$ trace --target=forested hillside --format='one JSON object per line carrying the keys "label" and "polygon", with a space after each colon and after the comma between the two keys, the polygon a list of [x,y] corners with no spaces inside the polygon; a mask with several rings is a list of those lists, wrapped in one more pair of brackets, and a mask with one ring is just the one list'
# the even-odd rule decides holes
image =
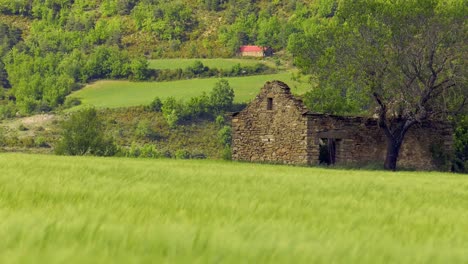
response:
{"label": "forested hillside", "polygon": [[3,116],[11,116],[13,112],[30,113],[36,111],[48,111],[63,103],[67,94],[90,80],[106,78],[115,79],[144,79],[147,68],[147,58],[180,57],[232,57],[240,45],[251,44],[270,46],[277,51],[283,50],[287,45],[289,36],[294,32],[301,31],[304,26],[318,17],[326,17],[334,14],[334,0],[311,1],[307,0],[273,1],[227,0],[170,1],[164,0],[0,0],[0,85],[9,90],[1,90],[0,98],[4,99],[0,111]]}

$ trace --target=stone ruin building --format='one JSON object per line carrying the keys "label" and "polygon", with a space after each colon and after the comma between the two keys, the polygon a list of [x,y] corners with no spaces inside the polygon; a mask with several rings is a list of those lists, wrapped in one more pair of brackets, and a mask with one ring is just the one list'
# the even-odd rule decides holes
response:
{"label": "stone ruin building", "polygon": [[[331,164],[345,164],[364,165],[372,163],[384,164],[386,150],[386,139],[375,118],[338,116],[313,113],[308,110],[300,99],[294,97],[285,83],[279,81],[267,82],[255,99],[243,110],[232,115],[232,160],[258,162],[277,163],[301,165],[314,165],[322,163]],[[453,144],[452,129],[448,124],[432,122],[415,126],[408,131],[400,151],[398,166],[402,167],[420,169],[436,169],[439,161],[435,159],[434,146],[449,153]]]}

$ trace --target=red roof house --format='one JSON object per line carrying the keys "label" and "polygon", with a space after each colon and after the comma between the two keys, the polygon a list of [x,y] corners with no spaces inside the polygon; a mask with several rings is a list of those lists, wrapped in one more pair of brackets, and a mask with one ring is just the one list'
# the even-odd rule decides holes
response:
{"label": "red roof house", "polygon": [[272,49],[269,47],[255,46],[249,45],[245,45],[247,46],[241,46],[239,49],[239,55],[241,56],[260,57],[271,56],[273,53]]}

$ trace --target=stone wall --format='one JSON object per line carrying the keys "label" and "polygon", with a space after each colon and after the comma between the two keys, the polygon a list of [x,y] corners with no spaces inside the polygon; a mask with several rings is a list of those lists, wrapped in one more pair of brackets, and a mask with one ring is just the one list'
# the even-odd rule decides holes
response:
{"label": "stone wall", "polygon": [[[242,111],[234,115],[232,119],[232,126],[233,130],[232,139],[232,155],[234,160],[291,164],[307,164],[309,156],[307,142],[307,117],[301,114],[306,111],[301,101],[296,99],[291,95],[289,87],[284,83],[276,81],[266,83],[266,84],[254,100]],[[271,104],[271,110],[268,109],[269,99]]]}
{"label": "stone wall", "polygon": [[[386,152],[386,139],[384,133],[378,126],[376,119],[360,117],[350,117],[316,114],[308,112],[303,103],[292,95],[288,86],[280,81],[273,81],[266,84],[255,99],[242,111],[233,115],[232,121],[233,139],[232,151],[234,160],[294,164],[307,164],[314,165],[319,163],[319,147],[321,142],[332,139],[336,142],[335,154],[336,164],[353,164],[364,165],[370,163],[384,164]],[[422,169],[435,169],[438,164],[433,158],[431,147],[436,146],[449,154],[453,144],[451,127],[443,123],[427,123],[414,126],[409,130],[402,145],[398,163],[399,167]]]}
{"label": "stone wall", "polygon": [[[312,161],[311,164],[318,164],[319,140],[330,138],[336,139],[336,160],[337,164],[358,164],[362,165],[370,163],[374,163],[383,164],[385,159],[387,142],[384,133],[378,126],[376,119],[359,117],[348,117],[314,114],[308,114],[309,147]],[[403,142],[398,162],[399,167],[422,169],[436,169],[437,162],[434,162],[430,146],[437,145],[449,153],[453,143],[451,127],[443,123],[428,122],[423,124],[412,127],[407,133]]]}

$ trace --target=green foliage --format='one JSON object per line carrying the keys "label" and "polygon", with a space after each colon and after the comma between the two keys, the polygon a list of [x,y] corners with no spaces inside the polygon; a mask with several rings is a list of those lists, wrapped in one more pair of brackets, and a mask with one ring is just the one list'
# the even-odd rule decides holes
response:
{"label": "green foliage", "polygon": [[61,124],[62,133],[61,134],[61,139],[56,149],[56,153],[62,155],[84,155],[88,154],[100,156],[113,156],[117,151],[117,149],[112,138],[106,137],[102,121],[98,116],[97,111],[93,108],[88,108],[72,113],[68,119]]}
{"label": "green foliage", "polygon": [[222,159],[225,160],[232,160],[232,152],[231,147],[226,145],[223,150],[222,155]]}
{"label": "green foliage", "polygon": [[190,152],[184,149],[180,149],[175,152],[175,158],[178,159],[190,159]]}
{"label": "green foliage", "polygon": [[77,106],[81,104],[81,100],[79,98],[73,97],[67,97],[65,100],[64,104],[62,105],[66,108],[71,108]]}
{"label": "green foliage", "polygon": [[135,136],[140,139],[153,139],[158,136],[157,135],[157,134],[153,129],[151,125],[150,121],[146,120],[141,120],[138,124],[135,130]]}
{"label": "green foliage", "polygon": [[232,107],[234,99],[234,91],[227,80],[225,79],[220,79],[215,85],[213,89],[210,94],[210,105],[214,112],[214,113],[218,114],[223,112],[226,111]]}
{"label": "green foliage", "polygon": [[17,111],[16,105],[12,102],[7,103],[9,104],[4,105],[0,105],[0,119],[10,118],[14,117]]}
{"label": "green foliage", "polygon": [[[173,97],[169,97],[162,103],[161,110],[163,115],[170,127],[175,127],[179,121],[186,120],[190,120],[200,118],[213,118],[221,113],[222,113],[231,109],[233,105],[234,93],[227,80],[222,79],[215,84],[215,86],[209,96],[203,92],[201,96],[190,98],[186,104],[182,101],[178,101]],[[150,110],[153,106],[149,106]]]}
{"label": "green foliage", "polygon": [[149,110],[152,111],[157,112],[161,112],[162,110],[162,104],[163,106],[162,100],[158,97],[156,97],[150,104],[148,107]]}
{"label": "green foliage", "polygon": [[181,101],[177,101],[174,97],[168,97],[164,102],[162,108],[161,106],[162,113],[163,115],[170,127],[174,127],[178,124],[176,123],[181,119],[183,112],[183,104]]}
{"label": "green foliage", "polygon": [[404,1],[359,1],[322,1],[323,7],[331,4],[331,14],[319,13],[319,16],[307,21],[308,28],[292,35],[289,42],[289,50],[294,55],[295,63],[305,72],[317,78],[319,92],[313,91],[308,94],[309,104],[314,105],[315,98],[321,99],[322,95],[326,95],[334,102],[339,103],[339,108],[333,105],[319,105],[319,109],[338,112],[350,111],[365,112],[370,115],[378,113],[379,125],[384,132],[389,146],[384,168],[395,170],[401,144],[407,131],[413,126],[426,120],[444,118],[458,111],[468,99],[466,59],[459,59],[467,57],[466,42],[466,17],[460,9],[463,5],[461,0],[447,1],[438,0]]}
{"label": "green foliage", "polygon": [[136,144],[133,142],[131,146],[128,150],[125,151],[124,156],[128,157],[139,158],[160,158],[164,157],[163,153],[157,150],[156,146],[153,144],[145,144],[141,147]]}
{"label": "green foliage", "polygon": [[231,126],[226,126],[228,125],[224,126],[218,131],[218,139],[220,144],[224,146],[230,147],[231,146],[232,136],[232,131]]}
{"label": "green foliage", "polygon": [[34,139],[34,143],[35,147],[42,148],[47,148],[51,146],[48,143],[46,138],[42,136],[39,136]]}
{"label": "green foliage", "polygon": [[320,113],[336,114],[340,115],[347,114],[359,114],[363,112],[363,106],[368,104],[367,97],[363,95],[348,95],[351,91],[328,87],[322,87],[320,88],[316,87],[305,93],[302,97],[305,104],[309,110]]}
{"label": "green foliage", "polygon": [[455,130],[454,146],[455,148],[455,159],[451,162],[453,162],[453,171],[458,172],[463,172],[468,173],[468,116],[464,115],[459,117],[456,123]]}
{"label": "green foliage", "polygon": [[222,127],[226,124],[225,119],[223,115],[219,115],[217,116],[216,117],[215,122],[217,126],[221,128]]}

